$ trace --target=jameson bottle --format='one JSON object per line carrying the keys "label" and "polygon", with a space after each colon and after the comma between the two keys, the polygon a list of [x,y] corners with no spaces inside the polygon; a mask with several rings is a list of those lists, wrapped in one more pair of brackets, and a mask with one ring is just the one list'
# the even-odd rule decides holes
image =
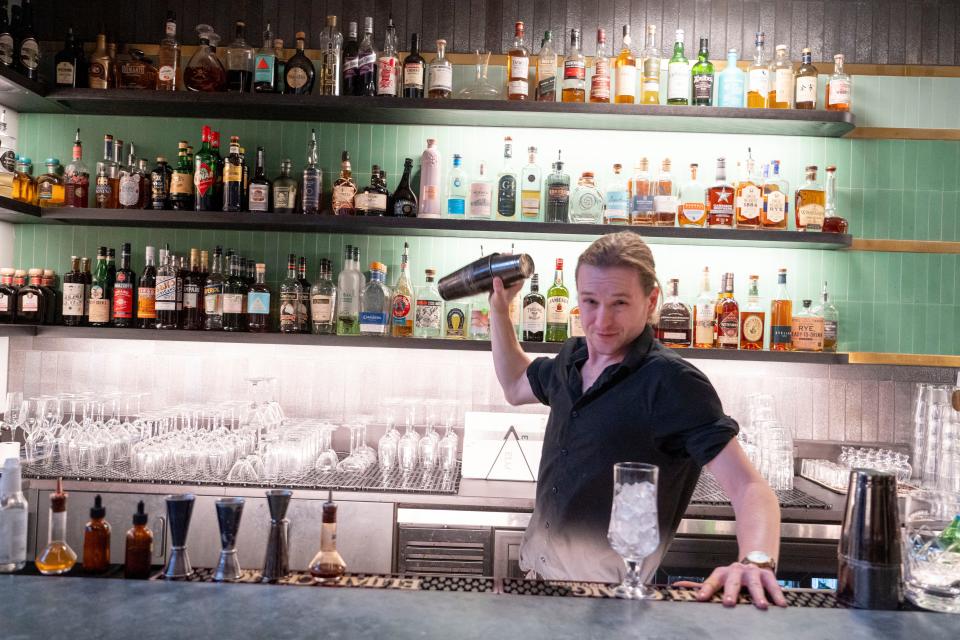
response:
{"label": "jameson bottle", "polygon": [[133,327],[135,322],[135,274],[131,268],[131,243],[123,243],[121,247],[121,254],[120,267],[116,274],[113,293],[113,326],[124,328]]}
{"label": "jameson bottle", "polygon": [[559,257],[556,261],[555,281],[547,293],[547,309],[546,342],[564,342],[568,336],[569,298],[569,292],[563,281],[563,259]]}
{"label": "jameson bottle", "polygon": [[202,147],[196,154],[194,160],[195,211],[217,211],[216,187],[218,176],[217,170],[218,158],[214,152],[211,145],[213,138],[212,132],[209,126],[204,125],[202,129]]}
{"label": "jameson bottle", "polygon": [[147,246],[145,250],[145,267],[140,279],[137,298],[137,326],[142,329],[155,328],[156,322],[155,289],[156,284],[155,247]]}

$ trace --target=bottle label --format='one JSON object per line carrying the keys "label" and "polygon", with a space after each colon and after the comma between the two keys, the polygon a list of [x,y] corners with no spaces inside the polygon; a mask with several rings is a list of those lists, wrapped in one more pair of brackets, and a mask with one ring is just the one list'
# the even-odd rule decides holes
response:
{"label": "bottle label", "polygon": [[185,284],[183,285],[182,300],[182,305],[184,309],[194,309],[198,308],[200,293],[200,288],[198,284],[193,283]]}
{"label": "bottle label", "polygon": [[766,218],[770,223],[777,223],[781,222],[785,219],[787,211],[787,200],[785,194],[778,190],[767,193],[764,203]]}
{"label": "bottle label", "polygon": [[848,105],[850,102],[850,81],[847,79],[831,79],[829,83],[829,106],[840,105]]}
{"label": "bottle label", "polygon": [[254,62],[254,82],[272,86],[274,82],[276,55],[264,52],[256,54]]}
{"label": "bottle label", "polygon": [[362,311],[359,315],[360,332],[365,333],[385,333],[387,326],[387,313],[381,312],[376,312]]}
{"label": "bottle label", "polygon": [[387,195],[380,193],[368,193],[366,199],[367,211],[379,214],[382,214],[386,212],[387,204]]}
{"label": "bottle label", "polygon": [[175,275],[158,275],[155,282],[155,307],[156,311],[177,311],[177,279]]}
{"label": "bottle label", "polygon": [[731,216],[734,212],[733,193],[731,189],[725,187],[712,190],[709,214],[713,215]]}
{"label": "bottle label", "polygon": [[582,59],[568,59],[564,61],[564,89],[582,89],[586,74],[585,61]]}
{"label": "bottle label", "polygon": [[243,178],[243,169],[241,165],[229,161],[224,164],[223,181],[226,183],[230,182],[237,183],[241,183]]}
{"label": "bottle label", "polygon": [[[603,208],[603,203],[598,193],[586,190],[578,194],[574,191],[576,207],[582,213],[587,214],[600,213]],[[600,223],[599,219],[594,222]]]}
{"label": "bottle label", "polygon": [[248,208],[250,211],[267,212],[269,208],[269,185],[263,184],[250,184],[248,191]]}
{"label": "bottle label", "polygon": [[314,323],[328,323],[332,321],[333,313],[333,297],[328,295],[318,294],[311,295],[311,316]]}
{"label": "bottle label", "polygon": [[523,331],[526,333],[541,333],[545,331],[546,323],[546,313],[543,305],[538,302],[532,302],[523,307]]}
{"label": "bottle label", "polygon": [[204,161],[198,160],[196,170],[194,177],[194,182],[197,194],[203,198],[214,185],[216,181],[216,170]]}
{"label": "bottle label", "polygon": [[706,208],[703,202],[685,202],[680,205],[679,213],[682,220],[689,224],[696,225],[700,224],[704,219],[706,215]]}
{"label": "bottle label", "polygon": [[415,202],[411,200],[403,198],[399,198],[394,200],[393,214],[396,216],[407,217],[412,217],[416,215],[417,210],[417,206]]}
{"label": "bottle label", "polygon": [[397,80],[398,62],[395,57],[379,57],[378,66],[377,95],[397,96]]}
{"label": "bottle label", "polygon": [[472,216],[489,216],[491,212],[491,191],[489,183],[475,183],[471,185],[470,194],[470,211]]}
{"label": "bottle label", "polygon": [[52,199],[53,195],[53,186],[54,186],[52,181],[44,181],[39,184],[37,193],[40,200],[48,200]]}
{"label": "bottle label", "polygon": [[676,197],[669,195],[658,195],[654,197],[654,211],[658,214],[671,214],[675,215],[678,207],[677,206]]}
{"label": "bottle label", "polygon": [[344,78],[353,78],[357,75],[357,71],[359,64],[359,59],[356,55],[352,55],[349,57],[344,57],[342,68]]}
{"label": "bottle label", "polygon": [[569,322],[570,337],[584,337],[585,335],[582,324],[581,316],[577,307],[570,313]]}
{"label": "bottle label", "polygon": [[140,319],[156,319],[155,287],[144,287],[142,286],[138,288],[137,305],[137,317]]}
{"label": "bottle label", "polygon": [[756,92],[766,98],[769,91],[769,70],[765,68],[763,69],[751,69],[749,72],[749,92]]}
{"label": "bottle label", "polygon": [[540,101],[555,101],[556,76],[557,62],[555,55],[547,55],[549,56],[539,58],[537,69],[537,76],[538,80],[536,88],[536,99]]}
{"label": "bottle label", "polygon": [[824,322],[822,317],[815,317],[797,316],[792,319],[791,332],[791,339],[794,349],[808,351],[822,351],[824,338]]}
{"label": "bottle label", "polygon": [[392,322],[394,326],[411,326],[413,318],[411,317],[412,303],[411,297],[403,294],[395,294],[392,303]]}
{"label": "bottle label", "polygon": [[[91,297],[88,304],[88,319],[90,323],[107,323],[110,319],[110,302],[108,299],[93,297],[97,295],[97,285],[91,288]],[[102,289],[100,294],[102,297]]]}
{"label": "bottle label", "polygon": [[477,339],[482,339],[489,338],[490,334],[489,309],[486,305],[481,306],[482,303],[472,305],[470,313],[470,329],[469,327],[470,337]]}
{"label": "bottle label", "polygon": [[771,336],[770,340],[771,346],[775,344],[780,344],[791,345],[791,325],[771,325]]}
{"label": "bottle label", "polygon": [[447,203],[448,214],[453,215],[465,215],[465,198],[459,197],[451,197],[453,198],[448,198]]}
{"label": "bottle label", "polygon": [[268,315],[270,304],[270,293],[263,291],[249,291],[247,298],[247,306],[248,314],[255,315]]}
{"label": "bottle label", "polygon": [[590,95],[591,101],[609,101],[610,97],[610,67],[609,58],[603,57],[595,58],[594,65],[594,72],[591,81],[591,86]]}
{"label": "bottle label", "polygon": [[112,190],[108,176],[97,175],[95,190],[95,198],[98,206],[103,207],[110,201],[112,194]]}
{"label": "bottle label", "polygon": [[134,287],[132,282],[121,281],[120,277],[124,275],[123,273],[117,273],[118,280],[115,284],[113,294],[113,318],[131,319],[133,316],[133,309]]}
{"label": "bottle label", "polygon": [[698,302],[696,307],[695,336],[695,344],[714,344],[714,338],[715,307],[711,300],[704,302]]}
{"label": "bottle label", "polygon": [[739,213],[741,218],[748,220],[758,220],[762,206],[762,194],[760,189],[753,185],[748,185],[741,191],[739,207],[740,209]]}
{"label": "bottle label", "polygon": [[286,73],[286,85],[293,89],[299,89],[304,87],[308,83],[309,77],[305,69],[297,66],[288,67]]}
{"label": "bottle label", "polygon": [[170,189],[172,194],[183,195],[193,195],[193,183],[191,174],[183,172],[175,172],[172,176]]}
{"label": "bottle label", "polygon": [[635,216],[639,215],[650,215],[654,210],[654,196],[650,195],[644,195],[634,194],[631,200],[631,214]]}
{"label": "bottle label", "polygon": [[713,92],[714,74],[695,74],[693,77],[693,97],[695,101],[709,103],[712,99]]}
{"label": "bottle label", "polygon": [[799,226],[803,228],[810,227],[812,230],[821,228],[823,224],[825,216],[825,210],[823,205],[814,203],[802,205],[798,210],[798,216]]}
{"label": "bottle label", "polygon": [[731,73],[724,72],[721,74],[719,96],[719,106],[738,108],[744,106],[744,81],[743,74],[737,70]]}
{"label": "bottle label", "polygon": [[128,207],[137,205],[139,201],[140,193],[141,180],[139,175],[130,173],[124,173],[120,180],[119,199],[120,205]]}
{"label": "bottle label", "polygon": [[56,64],[56,82],[58,85],[73,86],[75,78],[75,66],[70,62],[64,61]]}
{"label": "bottle label", "polygon": [[[84,301],[85,287],[83,283],[63,283],[63,300],[62,315],[74,317],[82,316],[84,311]],[[0,311],[7,311],[7,301],[8,297],[4,295],[0,301]]]}
{"label": "bottle label", "polygon": [[636,67],[631,65],[623,65],[617,69],[616,78],[617,83],[616,88],[617,96],[628,96],[632,98],[636,96]]}
{"label": "bottle label", "polygon": [[824,341],[827,342],[836,343],[838,338],[838,323],[834,320],[826,320],[825,318],[823,326],[823,333]]}
{"label": "bottle label", "polygon": [[293,292],[280,293],[280,298],[279,317],[281,329],[289,331],[298,327],[299,323],[299,317],[298,313],[299,307],[299,297],[297,293]]}
{"label": "bottle label", "polygon": [[222,285],[205,286],[204,293],[204,312],[206,316],[218,316],[222,315]]}
{"label": "bottle label", "polygon": [[466,315],[463,308],[459,307],[451,307],[446,310],[445,317],[445,337],[452,338],[467,338],[467,333]]}
{"label": "bottle label", "polygon": [[[0,293],[0,312],[6,312],[10,311],[11,307],[11,296],[6,294]],[[83,292],[81,292],[81,309],[83,305]],[[83,315],[81,311],[81,313],[77,315]],[[63,315],[67,315],[65,312]]]}
{"label": "bottle label", "polygon": [[569,205],[569,189],[568,185],[562,183],[549,185],[547,190],[548,202],[552,207],[564,209]]}
{"label": "bottle label", "polygon": [[10,66],[13,62],[14,45],[13,36],[10,34],[5,34],[0,37],[0,62],[5,65]]}
{"label": "bottle label", "polygon": [[452,67],[448,66],[432,66],[429,70],[429,86],[430,90],[441,90],[452,91]]}
{"label": "bottle label", "polygon": [[805,102],[812,103],[816,103],[817,81],[816,76],[803,76],[796,79],[796,95],[795,99],[797,103]]}
{"label": "bottle label", "polygon": [[0,538],[0,565],[18,564],[27,558],[28,518],[27,511],[10,510],[0,520],[0,531],[2,531],[2,538]]}
{"label": "bottle label", "polygon": [[349,209],[352,207],[356,191],[355,187],[348,185],[339,185],[334,187],[332,193],[332,206],[335,211],[342,209]]}
{"label": "bottle label", "polygon": [[667,96],[669,100],[680,99],[689,101],[690,91],[690,68],[688,63],[680,62],[673,62],[668,64],[668,79]]}
{"label": "bottle label", "polygon": [[161,82],[166,83],[171,83],[175,81],[176,73],[174,67],[170,65],[163,65],[159,67],[158,74],[158,78]]}
{"label": "bottle label", "polygon": [[404,79],[403,81],[405,89],[423,89],[424,79],[424,64],[417,62],[404,64],[403,73]]}
{"label": "bottle label", "polygon": [[718,319],[717,328],[717,342],[721,345],[739,345],[739,320],[737,312],[728,312],[721,315]]}
{"label": "bottle label", "polygon": [[779,103],[792,103],[793,73],[792,69],[777,69],[775,76],[775,101]]}
{"label": "bottle label", "polygon": [[222,303],[222,314],[242,314],[244,310],[243,306],[244,300],[244,295],[237,293],[225,293],[221,295]]}
{"label": "bottle label", "polygon": [[742,326],[742,336],[744,340],[753,343],[758,343],[762,344],[764,328],[764,319],[763,315],[751,314],[744,314]]}
{"label": "bottle label", "polygon": [[511,81],[521,82],[524,87],[523,93],[526,93],[527,80],[529,73],[529,57],[525,56],[510,56],[510,77]]}
{"label": "bottle label", "polygon": [[624,190],[617,189],[608,191],[607,196],[605,215],[606,220],[611,223],[627,223],[629,220],[629,194]]}
{"label": "bottle label", "polygon": [[565,296],[552,296],[547,299],[547,322],[551,324],[557,324],[566,326],[568,319],[569,308],[568,310],[569,298]]}
{"label": "bottle label", "polygon": [[291,189],[290,187],[280,186],[274,186],[274,209],[292,209],[294,206]]}
{"label": "bottle label", "polygon": [[514,217],[516,210],[516,190],[517,186],[516,179],[513,175],[504,175],[498,181],[497,208],[497,214],[504,217]]}
{"label": "bottle label", "polygon": [[417,299],[416,303],[414,323],[416,329],[439,330],[441,321],[441,302],[438,300],[431,300]]}
{"label": "bottle label", "polygon": [[521,80],[511,80],[508,84],[508,91],[509,95],[521,95],[525,96],[528,95],[528,82]]}
{"label": "bottle label", "polygon": [[36,70],[39,65],[40,57],[39,47],[37,41],[31,37],[22,41],[20,45],[20,59],[23,67],[30,70]]}
{"label": "bottle label", "polygon": [[304,175],[303,184],[303,198],[302,203],[304,211],[315,211],[319,209],[320,201],[320,180],[319,175],[315,176],[309,175]]}

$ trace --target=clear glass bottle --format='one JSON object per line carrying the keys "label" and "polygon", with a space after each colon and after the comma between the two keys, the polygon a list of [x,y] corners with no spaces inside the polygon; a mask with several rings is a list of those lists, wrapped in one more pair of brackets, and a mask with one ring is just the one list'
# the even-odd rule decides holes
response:
{"label": "clear glass bottle", "polygon": [[570,175],[564,172],[560,151],[558,151],[558,159],[552,164],[552,172],[548,176],[546,182],[546,196],[544,221],[550,223],[569,223],[570,193]]}
{"label": "clear glass bottle", "polygon": [[254,57],[254,64],[253,91],[260,93],[275,93],[277,88],[277,64],[278,58],[274,49],[274,39],[270,21],[268,21],[262,35],[262,45]]}
{"label": "clear glass bottle", "polygon": [[557,56],[552,43],[552,32],[548,30],[544,32],[537,61],[535,97],[535,101],[556,101],[556,76],[558,63]]}
{"label": "clear glass bottle", "polygon": [[775,58],[770,67],[767,107],[773,109],[790,109],[793,105],[794,77],[793,64],[789,57],[787,46],[782,44],[775,47]]}
{"label": "clear glass bottle", "polygon": [[266,265],[262,263],[255,263],[255,281],[250,286],[247,296],[247,325],[250,332],[262,333],[270,331],[271,291],[265,280]]}
{"label": "clear glass bottle", "polygon": [[[212,46],[215,33],[210,32],[208,25],[199,25],[199,46],[184,68],[183,79],[184,85],[188,91],[205,92],[215,92],[224,91],[227,87],[227,74],[225,68],[214,52]],[[200,31],[200,27],[206,27],[207,30]]]}
{"label": "clear glass bottle", "polygon": [[772,173],[769,177],[765,175],[762,188],[763,194],[763,208],[761,212],[761,227],[765,229],[782,230],[787,229],[789,210],[789,184],[782,177],[780,173],[780,160],[774,160],[770,166]]}
{"label": "clear glass bottle", "polygon": [[698,348],[712,349],[715,341],[715,301],[711,289],[709,267],[704,267],[701,280],[700,292],[693,309],[693,347]]}
{"label": "clear glass bottle", "polygon": [[745,107],[745,74],[738,66],[738,51],[734,47],[728,50],[726,66],[718,75],[718,98],[717,102],[719,107],[741,108]]}
{"label": "clear glass bottle", "polygon": [[2,474],[0,478],[0,525],[0,573],[9,573],[21,570],[26,565],[29,507],[22,491],[21,466],[18,458],[8,458],[3,461]]}
{"label": "clear glass bottle", "polygon": [[120,167],[113,157],[115,142],[112,135],[104,135],[104,155],[102,160],[97,163],[97,168],[95,194],[95,204],[97,208],[109,208],[114,209],[119,207],[119,175]]}
{"label": "clear glass bottle", "polygon": [[573,28],[570,35],[570,48],[564,58],[564,70],[562,96],[562,102],[584,102],[586,97],[586,59],[582,51],[581,33],[579,29]]}
{"label": "clear glass bottle", "polygon": [[128,209],[137,209],[140,202],[143,180],[137,166],[135,147],[134,143],[130,143],[129,147],[129,151],[126,164],[120,165],[119,176],[119,204],[121,208]]}
{"label": "clear glass bottle", "polygon": [[463,340],[469,338],[470,298],[458,299],[460,300],[445,301],[443,307],[443,338],[448,339]]}
{"label": "clear glass bottle", "polygon": [[812,310],[812,300],[806,299],[802,301],[802,309],[792,318],[791,331],[791,342],[795,351],[823,352],[824,348],[824,319]]}
{"label": "clear glass bottle", "polygon": [[677,199],[675,195],[675,182],[672,176],[672,164],[670,158],[664,158],[661,164],[660,172],[657,176],[654,192],[654,210],[656,222],[656,226],[671,227],[676,226],[677,208]]}
{"label": "clear glass bottle", "polygon": [[642,157],[635,168],[635,172],[629,184],[630,190],[630,219],[632,225],[649,226],[655,226],[656,220],[654,205],[656,186],[649,169],[649,161],[647,157]]}
{"label": "clear glass bottle", "polygon": [[477,177],[470,183],[470,200],[467,214],[467,218],[474,219],[491,220],[493,215],[492,190],[492,184],[485,174],[485,165],[481,162],[479,166],[479,171]]}
{"label": "clear glass bottle", "polygon": [[370,267],[371,279],[363,289],[359,319],[360,334],[371,336],[385,336],[389,335],[391,311],[391,292],[389,287],[385,284],[386,280],[387,266],[379,262],[371,262]]}
{"label": "clear glass bottle", "polygon": [[520,201],[521,219],[525,221],[540,221],[542,217],[542,175],[541,170],[537,163],[537,148],[531,145],[528,149],[528,164],[523,168],[520,189]]}
{"label": "clear glass bottle", "polygon": [[469,338],[472,340],[490,340],[489,299],[488,294],[479,294],[470,298],[469,317]]}
{"label": "clear glass bottle", "polygon": [[685,55],[684,48],[684,29],[677,29],[673,53],[668,65],[667,104],[674,105],[690,105],[691,73],[690,63]]}
{"label": "clear glass bottle", "polygon": [[164,26],[164,36],[159,43],[157,84],[156,89],[161,90],[173,91],[177,90],[177,78],[180,67],[180,47],[177,37],[177,26],[176,15],[174,11],[168,10]]}
{"label": "clear glass bottle", "polygon": [[368,16],[364,20],[364,34],[359,46],[358,55],[358,61],[355,86],[355,95],[366,96],[373,96],[377,94],[377,52],[374,47],[373,40],[373,18]]}
{"label": "clear glass bottle", "polygon": [[690,178],[681,186],[679,194],[679,201],[677,217],[679,226],[684,227],[691,226],[704,227],[707,221],[706,210],[706,186],[698,180],[698,164],[693,162],[690,166]]}
{"label": "clear glass bottle", "polygon": [[221,246],[215,246],[212,266],[204,285],[204,330],[222,330],[222,301],[224,285],[226,279],[223,272],[222,251]]}
{"label": "clear glass bottle", "polygon": [[851,78],[844,70],[844,54],[836,54],[834,57],[834,70],[829,79],[825,91],[825,97],[824,104],[826,109],[832,111],[850,111],[852,102],[852,85]]}
{"label": "clear glass bottle", "polygon": [[329,14],[326,18],[326,24],[320,36],[319,45],[319,87],[320,95],[336,96],[341,94],[341,56],[343,45],[343,37],[337,28],[337,17]]}
{"label": "clear glass bottle", "polygon": [[821,302],[815,309],[813,313],[817,316],[823,318],[823,351],[828,352],[836,352],[838,348],[839,332],[839,314],[837,308],[831,300],[828,290],[828,283],[824,280],[821,296]]}
{"label": "clear glass bottle", "polygon": [[47,172],[37,179],[37,194],[40,207],[57,207],[64,206],[65,198],[65,193],[64,180],[61,174],[60,161],[56,158],[48,158],[46,161]]}
{"label": "clear glass bottle", "polygon": [[312,129],[307,151],[307,164],[303,171],[301,191],[302,195],[302,214],[319,214],[321,210],[321,195],[323,191],[322,172],[318,165],[318,151],[316,131]]}
{"label": "clear glass bottle", "polygon": [[466,214],[466,203],[469,196],[468,177],[462,167],[462,157],[458,154],[454,154],[453,159],[453,167],[448,176],[447,181],[447,199],[446,212],[449,217],[459,219],[463,219]]}
{"label": "clear glass bottle", "polygon": [[823,232],[845,234],[848,230],[848,221],[844,218],[838,215],[837,208],[836,177],[836,166],[831,165],[826,167],[825,201],[824,210],[825,216],[823,226]]}
{"label": "clear glass bottle", "polygon": [[449,60],[445,57],[445,49],[447,42],[443,39],[436,40],[437,52],[437,56],[428,64],[428,89],[427,96],[430,98],[451,98],[453,91],[453,66]]}
{"label": "clear glass bottle", "polygon": [[428,267],[425,271],[425,284],[420,286],[416,287],[416,296],[414,326],[414,336],[422,338],[441,338],[442,327],[443,301],[439,294],[435,281],[436,269]]}
{"label": "clear glass bottle", "polygon": [[690,347],[693,332],[691,308],[680,299],[679,292],[679,279],[673,278],[668,281],[667,295],[661,307],[657,324],[656,338],[664,345],[673,348],[685,348]]}
{"label": "clear glass bottle", "polygon": [[299,281],[295,254],[288,254],[287,276],[281,283],[279,291],[279,329],[281,333],[299,333],[301,329],[300,314],[300,300],[303,294],[302,287]]}
{"label": "clear glass bottle", "polygon": [[359,248],[347,245],[344,252],[344,266],[338,278],[336,307],[337,329],[337,335],[359,335],[360,331],[359,317],[361,308],[361,297],[366,283],[365,278],[359,267]]}
{"label": "clear glass bottle", "polygon": [[81,130],[77,129],[72,155],[72,162],[66,167],[63,177],[65,184],[64,206],[86,208],[88,205],[89,183],[90,185],[89,171],[82,159],[82,145],[79,136]]}
{"label": "clear glass bottle", "polygon": [[332,262],[326,258],[320,260],[318,276],[310,291],[311,318],[311,332],[315,335],[332,335],[336,333],[335,313],[337,298],[337,288],[332,277]]}
{"label": "clear glass bottle", "polygon": [[803,48],[801,58],[801,64],[796,73],[794,85],[795,109],[813,110],[817,108],[818,78],[818,70],[812,63],[812,53],[810,48]]}
{"label": "clear glass bottle", "polygon": [[245,21],[235,21],[235,39],[226,47],[227,87],[228,91],[247,93],[252,91],[254,68],[254,49],[245,41]]}
{"label": "clear glass bottle", "polygon": [[593,71],[590,86],[590,103],[611,103],[611,61],[607,47],[606,34],[604,28],[598,28],[596,38],[596,50],[593,60]]}
{"label": "clear glass bottle", "polygon": [[646,40],[645,47],[642,53],[642,71],[640,104],[660,104],[660,71],[661,55],[656,43],[656,25],[648,25],[646,29]]}
{"label": "clear glass bottle", "polygon": [[401,66],[397,51],[397,39],[396,30],[391,16],[388,21],[384,37],[384,47],[377,63],[377,95],[397,97],[400,93],[400,78]]}
{"label": "clear glass bottle", "polygon": [[825,204],[826,198],[824,189],[817,179],[817,166],[811,165],[806,167],[805,174],[805,182],[797,189],[795,199],[795,217],[796,231],[822,231],[825,218]]}
{"label": "clear glass bottle", "polygon": [[321,584],[335,581],[346,573],[346,564],[337,550],[336,544],[337,514],[337,506],[332,499],[332,490],[328,495],[328,500],[323,504],[322,511],[321,545],[320,550],[311,561],[309,565],[309,570],[312,576]]}
{"label": "clear glass bottle", "polygon": [[62,487],[62,478],[58,478],[55,492],[51,495],[50,500],[48,535],[47,543],[38,553],[35,560],[36,567],[43,575],[60,575],[68,572],[76,565],[77,556],[66,540],[67,496]]}
{"label": "clear glass bottle", "polygon": [[298,209],[298,196],[299,186],[297,181],[291,177],[292,161],[289,159],[282,159],[280,174],[273,182],[272,192],[273,208],[274,213],[295,213]]}
{"label": "clear glass bottle", "polygon": [[517,174],[512,163],[512,138],[508,136],[504,138],[503,166],[496,180],[496,220],[502,220],[511,221],[516,219],[517,205]]}
{"label": "clear glass bottle", "polygon": [[355,210],[354,201],[357,191],[356,183],[352,177],[352,170],[350,160],[349,151],[343,150],[341,157],[341,170],[338,179],[334,182],[332,194],[332,209],[334,215],[355,215]]}
{"label": "clear glass bottle", "polygon": [[617,163],[613,165],[613,174],[607,185],[605,192],[606,202],[603,218],[605,224],[626,225],[630,224],[629,205],[629,190],[626,182],[621,175],[622,165]]}
{"label": "clear glass bottle", "polygon": [[770,71],[765,50],[765,33],[756,31],[755,44],[756,48],[754,58],[748,69],[747,108],[766,108],[768,104],[768,97],[770,89]]}
{"label": "clear glass bottle", "polygon": [[415,311],[414,307],[415,302],[409,267],[409,244],[405,242],[401,258],[400,273],[394,286],[391,306],[390,333],[393,337],[411,337],[414,332]]}

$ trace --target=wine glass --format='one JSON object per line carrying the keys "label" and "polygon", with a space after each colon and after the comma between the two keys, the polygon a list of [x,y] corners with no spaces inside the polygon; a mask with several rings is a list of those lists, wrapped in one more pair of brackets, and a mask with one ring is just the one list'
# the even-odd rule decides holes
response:
{"label": "wine glass", "polygon": [[315,469],[322,472],[331,472],[336,470],[339,462],[338,456],[331,444],[332,434],[336,427],[331,424],[326,424],[321,427],[322,444],[321,451],[315,463]]}
{"label": "wine glass", "polygon": [[6,395],[5,404],[3,408],[3,419],[0,423],[0,436],[4,427],[11,431],[11,439],[15,440],[14,432],[18,424],[20,411],[23,401],[22,392],[8,392]]}
{"label": "wine glass", "polygon": [[657,492],[658,466],[644,463],[625,462],[614,464],[614,491],[608,535],[610,546],[623,558],[627,571],[622,583],[613,590],[617,597],[629,599],[652,599],[656,597],[656,591],[643,583],[643,577],[640,572],[643,559],[656,551],[659,543]]}

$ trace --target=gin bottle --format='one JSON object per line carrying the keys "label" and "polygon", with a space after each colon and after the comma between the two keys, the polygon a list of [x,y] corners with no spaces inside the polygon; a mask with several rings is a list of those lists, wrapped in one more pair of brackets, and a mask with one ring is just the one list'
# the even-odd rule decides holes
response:
{"label": "gin bottle", "polygon": [[579,223],[601,224],[604,207],[604,201],[602,193],[596,185],[593,172],[584,172],[572,194],[570,206],[570,222]]}
{"label": "gin bottle", "polygon": [[388,334],[389,320],[391,313],[391,293],[389,288],[385,285],[387,266],[379,262],[372,262],[370,266],[371,274],[371,279],[363,289],[359,319],[360,335],[379,336],[384,336]]}
{"label": "gin bottle", "polygon": [[[222,251],[221,246],[215,246],[212,267],[204,286],[204,330],[222,330],[222,298],[225,279],[223,274]],[[159,321],[159,303],[157,309],[157,316]],[[159,285],[159,273],[156,279]]]}
{"label": "gin bottle", "polygon": [[497,177],[496,214],[496,220],[512,220],[516,219],[517,199],[517,175],[512,165],[512,140],[509,136],[504,138],[504,163],[503,168]]}
{"label": "gin bottle", "polygon": [[360,331],[359,321],[361,296],[365,283],[365,279],[359,268],[359,248],[348,245],[345,249],[344,256],[344,266],[340,274],[337,287],[338,293],[336,301],[337,335],[358,335]]}
{"label": "gin bottle", "polygon": [[302,213],[307,214],[316,214],[320,213],[321,194],[323,189],[321,168],[317,167],[318,157],[316,131],[312,128],[310,142],[308,143],[307,164],[303,171],[302,186]]}
{"label": "gin bottle", "polygon": [[467,184],[467,177],[465,172],[462,168],[462,157],[458,154],[453,155],[453,167],[448,177],[447,184],[447,215],[452,218],[462,219],[465,215],[466,211],[466,202],[469,195],[469,190]]}
{"label": "gin bottle", "polygon": [[528,150],[528,164],[524,167],[522,175],[522,184],[520,188],[521,198],[521,216],[524,221],[541,221],[542,175],[541,170],[536,161],[537,147],[531,146]]}
{"label": "gin bottle", "polygon": [[340,83],[341,77],[341,52],[343,45],[343,38],[337,27],[337,18],[334,14],[326,17],[326,25],[321,34],[319,48],[320,53],[319,70],[319,89],[321,95],[335,96],[341,94],[341,87]]}
{"label": "gin bottle", "polygon": [[414,326],[414,337],[439,338],[441,333],[443,303],[435,283],[436,270],[428,267],[425,271],[425,284],[416,288],[416,296]]}
{"label": "gin bottle", "polygon": [[327,259],[321,259],[318,277],[311,289],[310,296],[312,333],[316,335],[328,335],[336,333],[336,326],[334,320],[334,315],[337,291],[336,286],[332,280],[332,262]]}
{"label": "gin bottle", "polygon": [[300,332],[299,312],[300,300],[302,293],[302,287],[299,281],[295,254],[289,254],[287,277],[280,285],[280,302],[279,313],[280,333],[296,333]]}

